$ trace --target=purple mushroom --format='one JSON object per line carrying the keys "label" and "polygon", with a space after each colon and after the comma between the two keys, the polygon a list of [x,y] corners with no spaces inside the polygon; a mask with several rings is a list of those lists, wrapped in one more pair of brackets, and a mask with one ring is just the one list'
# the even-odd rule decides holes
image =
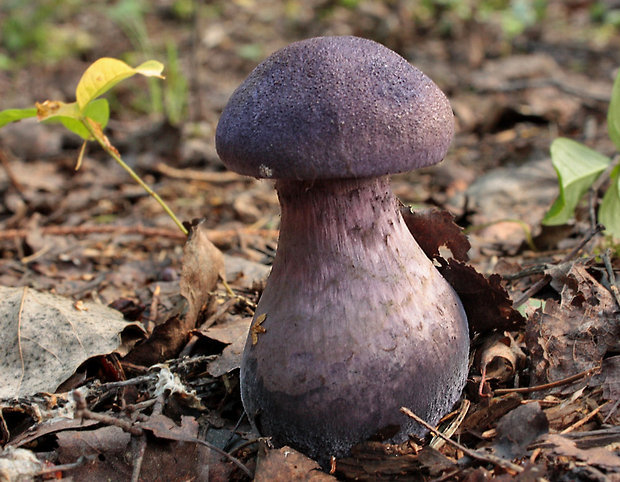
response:
{"label": "purple mushroom", "polygon": [[403,442],[409,433],[422,434],[422,430],[398,410],[405,405],[433,425],[457,402],[467,377],[469,342],[467,320],[458,297],[417,244],[400,215],[398,202],[391,191],[387,175],[432,165],[443,159],[453,136],[453,114],[447,98],[431,80],[397,54],[374,41],[353,37],[321,37],[294,43],[275,53],[258,66],[233,94],[220,119],[216,134],[217,151],[225,164],[234,171],[251,176],[275,179],[282,210],[279,242],[271,273],[257,308],[241,365],[241,393],[245,411],[260,434],[272,437],[275,444],[288,444],[318,459],[347,454],[353,445],[373,436]]}

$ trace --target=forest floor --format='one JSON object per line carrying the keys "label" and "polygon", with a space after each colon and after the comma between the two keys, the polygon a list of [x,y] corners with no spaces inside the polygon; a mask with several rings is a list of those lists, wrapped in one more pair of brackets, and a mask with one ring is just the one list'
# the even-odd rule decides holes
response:
{"label": "forest floor", "polygon": [[[230,0],[197,7],[191,2],[125,0],[108,7],[83,7],[74,2],[66,10],[47,12],[47,20],[29,27],[44,30],[43,40],[31,39],[20,49],[0,44],[0,58],[13,62],[0,71],[0,109],[29,107],[46,99],[72,101],[80,74],[98,57],[118,57],[133,65],[153,57],[166,64],[166,81],[135,77],[117,86],[109,96],[113,116],[105,133],[124,158],[169,205],[179,218],[196,226],[190,243],[153,199],[93,143],[88,146],[82,167],[74,170],[81,142],[59,126],[26,121],[0,128],[0,266],[1,312],[0,441],[7,448],[0,456],[0,473],[25,473],[85,480],[308,480],[481,480],[490,478],[528,480],[620,480],[620,341],[619,248],[601,233],[593,215],[606,184],[599,183],[568,225],[546,227],[540,223],[559,192],[549,152],[550,143],[559,136],[575,139],[608,156],[616,155],[606,129],[607,106],[620,59],[620,35],[613,25],[593,20],[593,10],[600,2],[548,2],[543,19],[522,25],[506,9],[458,15],[458,8],[423,7],[415,2]],[[398,52],[432,78],[451,100],[456,120],[456,136],[445,161],[434,167],[393,177],[393,190],[404,203],[424,211],[411,222],[419,229],[442,225],[421,242],[428,255],[444,262],[443,273],[463,299],[473,336],[470,373],[462,401],[442,425],[457,443],[414,438],[400,445],[369,441],[321,472],[316,463],[291,449],[274,448],[250,429],[239,395],[239,363],[249,326],[277,247],[279,203],[272,183],[227,172],[215,152],[214,135],[218,118],[232,92],[262,59],[293,41],[319,35],[354,35],[375,39]],[[0,6],[0,24],[37,10],[23,5],[18,13]],[[439,211],[448,210],[467,235],[466,240]],[[82,327],[72,311],[91,313],[91,324]],[[446,244],[455,259],[444,261]],[[228,284],[216,280],[223,271]]]}

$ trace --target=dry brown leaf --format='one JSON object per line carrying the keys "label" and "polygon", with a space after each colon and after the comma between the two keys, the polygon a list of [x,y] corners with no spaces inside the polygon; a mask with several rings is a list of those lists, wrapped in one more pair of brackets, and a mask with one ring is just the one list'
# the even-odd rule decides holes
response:
{"label": "dry brown leaf", "polygon": [[180,281],[181,293],[189,302],[188,310],[185,318],[188,330],[195,327],[198,316],[200,312],[210,298],[210,294],[214,288],[220,276],[224,277],[224,267],[223,254],[207,237],[207,230],[203,221],[198,221],[191,226],[188,240],[184,247],[181,277]]}
{"label": "dry brown leaf", "polygon": [[507,292],[501,285],[501,277],[495,273],[487,277],[477,272],[474,268],[454,259],[445,260],[441,258],[437,258],[440,264],[439,270],[442,275],[451,285],[460,297],[467,315],[471,335],[478,333],[486,333],[494,331],[511,331],[519,328],[525,321],[521,314],[512,307],[512,303]]}
{"label": "dry brown leaf", "polygon": [[210,327],[203,332],[204,336],[229,345],[223,350],[222,354],[208,364],[207,371],[210,375],[217,378],[222,375],[240,367],[241,359],[252,320],[252,317],[235,317],[229,320]]}
{"label": "dry brown leaf", "polygon": [[509,459],[521,458],[526,454],[528,445],[542,435],[548,432],[549,428],[549,422],[539,403],[529,403],[527,404],[518,406],[500,419],[497,424],[497,439],[494,445],[494,449],[499,456]]}
{"label": "dry brown leaf", "polygon": [[[68,474],[75,480],[97,480],[122,481],[130,480],[133,469],[133,463],[138,456],[130,442],[132,437],[114,425],[91,431],[71,431],[57,433],[59,462],[64,463],[74,462],[81,456],[90,456],[89,463],[83,464],[71,470]],[[210,450],[199,444],[169,440],[152,440],[147,438],[147,445],[143,458],[140,474],[140,480],[193,481],[209,481],[209,472],[220,462],[211,457]]]}
{"label": "dry brown leaf", "polygon": [[522,365],[526,358],[524,353],[508,332],[502,333],[497,333],[488,337],[477,352],[476,361],[478,367],[486,380],[494,379],[503,382],[510,380],[514,375],[518,367]]}
{"label": "dry brown leaf", "polygon": [[263,454],[259,454],[254,480],[254,482],[275,482],[306,481],[311,482],[334,481],[338,479],[325,473],[321,469],[318,463],[286,445],[278,450],[268,450]]}
{"label": "dry brown leaf", "polygon": [[608,290],[594,279],[582,265],[575,264],[567,274],[557,274],[553,281],[553,286],[560,290],[561,301],[548,300],[543,309],[536,312],[528,321],[526,328],[526,345],[531,355],[530,360],[532,370],[531,385],[537,385],[564,378],[599,365],[607,353],[616,352],[620,349],[620,311]]}
{"label": "dry brown leaf", "polygon": [[585,449],[578,448],[575,441],[558,434],[549,434],[545,436],[545,441],[552,445],[551,449],[556,455],[567,457],[573,457],[592,465],[608,470],[616,472],[620,472],[620,456],[616,455],[606,448],[601,447],[597,447]]}
{"label": "dry brown leaf", "polygon": [[69,378],[82,363],[90,358],[115,352],[124,355],[132,343],[129,337],[122,339],[121,332],[132,326],[135,331],[143,332],[140,323],[125,321],[120,313],[108,307],[91,302],[83,302],[84,309],[75,309],[74,300],[53,294],[40,292],[25,287],[21,288],[0,287],[0,364],[3,368],[0,372],[0,398],[6,398],[31,395],[40,392],[54,392],[60,384]]}
{"label": "dry brown leaf", "polygon": [[401,207],[401,213],[407,226],[417,242],[429,258],[433,259],[440,256],[440,248],[444,247],[450,250],[453,258],[463,262],[469,259],[467,253],[471,246],[461,227],[454,222],[454,216],[449,212],[436,209],[430,209],[411,212],[410,208],[406,207]]}

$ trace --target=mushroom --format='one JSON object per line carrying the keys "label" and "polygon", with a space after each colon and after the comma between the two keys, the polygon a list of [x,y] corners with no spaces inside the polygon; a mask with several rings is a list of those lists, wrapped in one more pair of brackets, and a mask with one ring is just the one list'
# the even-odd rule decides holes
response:
{"label": "mushroom", "polygon": [[399,55],[374,41],[349,36],[314,38],[290,44],[261,63],[233,93],[220,118],[216,133],[216,147],[221,160],[232,170],[255,177],[275,179],[281,207],[281,225],[277,251],[268,281],[259,301],[243,355],[240,374],[242,402],[249,419],[261,435],[270,436],[277,445],[287,444],[319,460],[347,454],[353,445],[373,436],[399,443],[411,433],[424,434],[420,428],[398,410],[404,405],[434,425],[460,397],[468,369],[469,336],[466,316],[457,295],[417,244],[400,215],[399,203],[391,191],[387,175],[435,164],[443,158],[453,137],[454,123],[450,104],[437,85]]}

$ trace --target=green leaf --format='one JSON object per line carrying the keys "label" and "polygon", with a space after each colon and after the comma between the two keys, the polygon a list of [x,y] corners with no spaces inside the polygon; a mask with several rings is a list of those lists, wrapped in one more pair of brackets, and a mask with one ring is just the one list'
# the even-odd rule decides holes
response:
{"label": "green leaf", "polygon": [[616,149],[620,151],[620,71],[616,77],[612,90],[612,93],[607,116],[607,124],[609,137],[613,142],[616,147]]}
{"label": "green leaf", "polygon": [[89,66],[82,76],[76,89],[76,98],[80,111],[84,111],[87,104],[109,90],[121,81],[136,74],[140,74],[149,77],[160,77],[164,67],[161,63],[154,60],[147,61],[135,68],[133,68],[120,60],[112,58],[101,58]]}
{"label": "green leaf", "polygon": [[23,119],[28,118],[35,117],[37,114],[37,108],[28,108],[26,109],[9,109],[0,111],[0,128],[10,123],[19,121]]}
{"label": "green leaf", "polygon": [[615,238],[620,239],[620,165],[617,165],[612,171],[610,175],[611,183],[603,198],[602,202],[599,209],[598,217],[598,221],[604,225],[607,233],[612,235]]}
{"label": "green leaf", "polygon": [[106,99],[96,99],[88,104],[83,114],[84,116],[89,118],[93,120],[98,123],[103,130],[106,127],[108,122],[110,113],[109,104]]}
{"label": "green leaf", "polygon": [[574,216],[575,209],[579,201],[598,177],[607,167],[612,162],[609,158],[575,141],[565,138],[558,138],[553,141],[551,148],[552,163],[558,175],[560,192],[558,197],[541,223],[548,225],[555,225],[564,224]]}

